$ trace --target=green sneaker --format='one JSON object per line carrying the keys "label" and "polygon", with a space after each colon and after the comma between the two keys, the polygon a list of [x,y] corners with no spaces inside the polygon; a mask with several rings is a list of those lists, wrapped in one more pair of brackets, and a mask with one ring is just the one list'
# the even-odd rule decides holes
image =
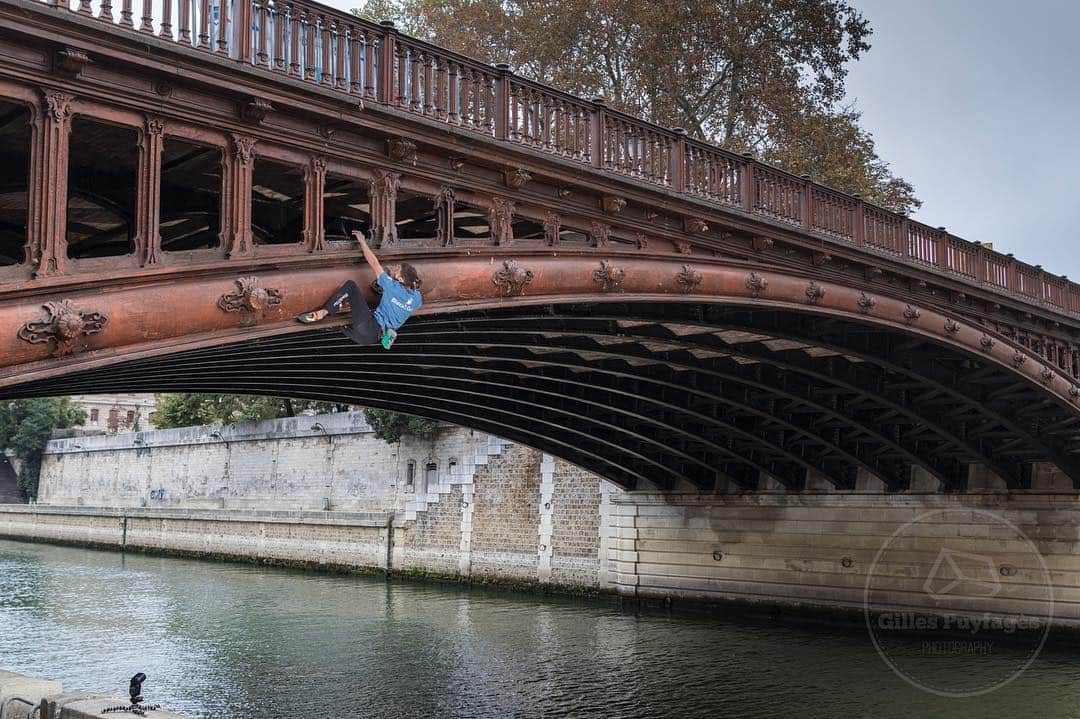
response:
{"label": "green sneaker", "polygon": [[397,334],[395,330],[387,328],[384,332],[380,339],[380,343],[384,349],[389,350],[396,338]]}

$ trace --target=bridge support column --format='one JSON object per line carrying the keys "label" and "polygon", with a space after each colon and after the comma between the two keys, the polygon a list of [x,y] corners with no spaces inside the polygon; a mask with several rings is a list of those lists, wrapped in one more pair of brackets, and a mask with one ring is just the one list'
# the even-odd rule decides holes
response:
{"label": "bridge support column", "polygon": [[161,242],[160,233],[160,200],[161,170],[165,124],[160,118],[149,118],[140,142],[141,149],[138,172],[138,182],[135,250],[142,266],[153,265],[159,263]]}
{"label": "bridge support column", "polygon": [[826,477],[822,473],[815,471],[808,471],[806,477],[804,489],[817,492],[832,492],[836,490],[835,485]]}
{"label": "bridge support column", "polygon": [[965,480],[966,487],[961,488],[968,491],[987,492],[1007,492],[1009,488],[1007,482],[984,465],[978,464],[968,465]]}
{"label": "bridge support column", "polygon": [[764,492],[787,492],[787,486],[776,478],[763,472],[759,477],[758,490]]}
{"label": "bridge support column", "polygon": [[376,248],[395,244],[397,240],[396,223],[396,197],[400,184],[400,174],[393,172],[378,172],[371,181],[370,190],[371,212],[371,238]]}
{"label": "bridge support column", "polygon": [[40,171],[36,177],[39,212],[34,214],[40,222],[33,235],[31,256],[37,264],[35,276],[40,277],[58,275],[64,272],[67,256],[66,242],[69,138],[71,127],[73,97],[57,91],[46,91],[44,96],[46,105],[40,149]]}
{"label": "bridge support column", "polygon": [[223,192],[223,217],[228,223],[223,239],[227,257],[247,256],[252,251],[251,227],[251,204],[253,153],[256,142],[255,138],[244,135],[232,134],[232,151],[227,163],[225,175],[226,180]]}
{"label": "bridge support column", "polygon": [[316,157],[304,168],[305,190],[305,226],[303,234],[304,242],[309,252],[317,252],[324,249],[324,209],[323,200],[325,180],[326,162],[324,158]]}
{"label": "bridge support column", "polygon": [[1073,483],[1066,474],[1052,464],[1044,463],[1038,463],[1033,466],[1031,488],[1035,490],[1062,492],[1070,493],[1074,491]]}

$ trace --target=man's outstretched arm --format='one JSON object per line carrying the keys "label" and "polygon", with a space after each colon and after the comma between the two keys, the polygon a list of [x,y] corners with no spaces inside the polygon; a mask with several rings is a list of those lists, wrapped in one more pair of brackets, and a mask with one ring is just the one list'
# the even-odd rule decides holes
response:
{"label": "man's outstretched arm", "polygon": [[356,230],[351,234],[356,238],[360,245],[364,257],[366,261],[373,269],[377,277],[381,276],[384,271],[377,257],[367,243],[363,232]]}

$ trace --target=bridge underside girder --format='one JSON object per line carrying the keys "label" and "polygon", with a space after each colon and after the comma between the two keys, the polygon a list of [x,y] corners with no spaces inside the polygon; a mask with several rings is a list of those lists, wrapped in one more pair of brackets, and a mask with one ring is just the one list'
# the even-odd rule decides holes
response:
{"label": "bridge underside girder", "polygon": [[186,391],[284,395],[381,407],[454,422],[516,440],[564,458],[628,488],[756,489],[764,474],[797,491],[816,473],[840,489],[853,489],[859,469],[879,478],[892,492],[908,488],[914,467],[937,479],[945,492],[963,489],[970,465],[981,465],[1014,488],[1029,487],[1032,463],[1049,462],[1079,482],[1080,416],[1042,396],[1037,387],[980,358],[882,326],[792,310],[741,306],[611,302],[518,307],[413,318],[391,351],[354,345],[334,327],[129,361],[3,390],[3,397],[117,391]]}

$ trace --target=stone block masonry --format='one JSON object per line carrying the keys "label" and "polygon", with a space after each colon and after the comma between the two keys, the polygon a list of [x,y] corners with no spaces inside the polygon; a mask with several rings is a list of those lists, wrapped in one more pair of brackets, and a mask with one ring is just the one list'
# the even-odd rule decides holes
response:
{"label": "stone block masonry", "polygon": [[308,510],[399,511],[460,465],[462,456],[471,456],[490,441],[487,435],[453,427],[442,428],[432,440],[408,438],[393,446],[378,439],[358,411],[219,426],[209,426],[50,441],[45,451],[38,500],[44,504],[90,506]]}
{"label": "stone block masonry", "polygon": [[472,514],[471,555],[471,575],[536,581],[539,577],[538,524],[540,520],[541,453],[522,446],[512,446],[501,455],[498,462],[490,462],[478,468],[474,480],[474,506]]}
{"label": "stone block masonry", "polygon": [[468,564],[462,572],[462,556],[463,492],[461,486],[454,486],[413,520],[396,529],[392,556],[394,567],[425,573],[452,575],[468,575]]}
{"label": "stone block masonry", "polygon": [[0,536],[18,539],[32,539],[86,546],[270,562],[288,565],[319,565],[346,568],[385,569],[391,516],[383,513],[307,512],[127,508],[123,509],[106,508],[0,505]]}
{"label": "stone block masonry", "polygon": [[[946,545],[960,557],[988,557],[996,569],[992,596],[979,599],[981,611],[1037,617],[1048,582],[1053,586],[1052,620],[1063,626],[1080,627],[1080,499],[1066,494],[885,495],[881,494],[666,494],[622,492],[569,465],[529,449],[497,441],[478,453],[486,461],[458,473],[427,495],[424,508],[402,513],[64,507],[0,505],[0,536],[278,563],[429,574],[488,582],[530,583],[614,592],[635,599],[747,604],[860,612],[868,579],[884,582],[890,605],[926,612],[964,611],[963,598],[931,596],[925,584]],[[907,526],[888,563],[876,564],[879,550]],[[1025,534],[1038,550],[1033,554],[1009,527]],[[512,481],[530,489],[518,492]]]}
{"label": "stone block masonry", "polygon": [[[376,438],[357,412],[216,427],[200,427],[50,442],[43,464],[40,503],[28,508],[0,507],[0,535],[81,544],[281,563],[396,571],[504,582],[561,584],[597,590],[601,547],[598,508],[602,479],[536,451],[489,435],[448,427],[429,440],[410,439],[391,446]],[[556,484],[566,499],[554,496]]]}

